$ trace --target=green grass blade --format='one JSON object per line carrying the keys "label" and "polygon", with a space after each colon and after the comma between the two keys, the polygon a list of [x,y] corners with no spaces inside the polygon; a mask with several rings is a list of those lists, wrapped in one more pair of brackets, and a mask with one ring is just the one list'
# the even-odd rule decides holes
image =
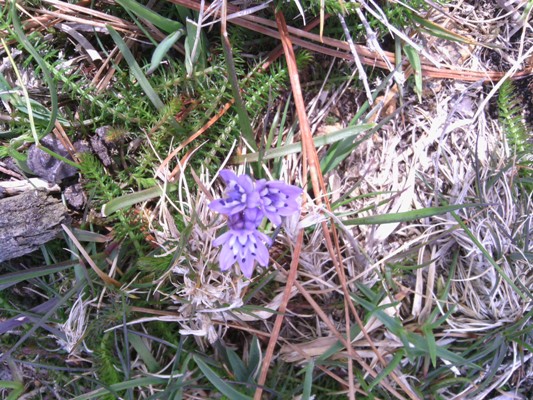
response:
{"label": "green grass blade", "polygon": [[78,261],[68,261],[62,263],[50,266],[34,268],[5,274],[0,276],[0,290],[3,290],[11,286],[24,281],[31,279],[37,278],[58,272],[62,271],[66,269],[71,268],[78,264]]}
{"label": "green grass blade", "polygon": [[455,33],[451,31],[420,16],[413,13],[411,16],[413,19],[415,21],[425,28],[425,30],[431,35],[443,39],[456,42],[468,44],[475,44],[475,41],[466,37]]}
{"label": "green grass blade", "polygon": [[[352,294],[351,296],[354,301],[362,306],[366,309],[381,322],[390,332],[398,337],[404,344],[405,350],[408,356],[424,356],[429,354],[430,352],[426,338],[418,334],[408,331],[397,318],[392,317],[383,311],[383,307],[379,307],[366,300]],[[469,364],[465,359],[453,352],[439,346],[436,349],[437,358],[445,359],[456,365],[464,365]],[[393,302],[385,305],[387,307],[394,306]]]}
{"label": "green grass blade", "polygon": [[230,83],[234,99],[235,100],[234,105],[238,115],[239,124],[244,138],[248,144],[252,149],[257,150],[257,146],[252,128],[251,121],[240,93],[241,93],[237,76],[233,57],[233,53],[228,40],[227,37],[223,37],[222,40],[223,47],[227,69],[228,78]]}
{"label": "green grass blade", "polygon": [[4,390],[8,389],[12,389],[11,393],[4,398],[7,400],[16,400],[20,398],[20,396],[24,391],[24,385],[22,382],[16,381],[6,381],[2,380],[1,382],[0,380],[0,388],[4,389]]}
{"label": "green grass blade", "polygon": [[139,336],[132,333],[128,333],[128,340],[137,353],[138,356],[142,359],[148,370],[148,371],[153,373],[159,370],[160,368],[159,364],[148,347],[146,345],[144,341]]}
{"label": "green grass blade", "polygon": [[215,387],[219,392],[226,396],[230,399],[235,400],[251,400],[252,398],[243,394],[239,392],[223,380],[198,356],[194,354],[193,358],[196,363],[205,376]]}
{"label": "green grass blade", "polygon": [[415,86],[415,91],[417,94],[420,103],[422,100],[422,70],[420,57],[416,50],[412,47],[406,44],[403,49],[407,56],[412,67],[414,72]]}
{"label": "green grass blade", "polygon": [[134,75],[142,88],[156,109],[161,111],[165,108],[164,104],[149,82],[130,50],[122,38],[111,25],[106,25],[107,28],[112,38],[120,50]]}
{"label": "green grass blade", "polygon": [[436,342],[435,337],[431,328],[431,326],[425,326],[421,328],[423,333],[426,339],[428,351],[429,353],[430,359],[434,368],[436,368],[437,364],[437,346]]}
{"label": "green grass blade", "polygon": [[57,159],[77,169],[79,169],[79,165],[75,162],[69,159],[58,154],[44,146],[40,145],[37,145],[38,149],[48,154],[52,157]]}
{"label": "green grass blade", "polygon": [[[121,209],[128,207],[134,204],[150,200],[154,198],[159,197],[163,194],[164,190],[161,186],[155,186],[154,187],[137,192],[132,193],[121,196],[114,199],[110,201],[103,206],[101,211],[103,216],[106,217]],[[170,193],[178,189],[176,185],[167,185],[167,193]]]}
{"label": "green grass blade", "polygon": [[98,233],[85,230],[77,228],[73,228],[72,231],[76,237],[80,242],[103,243],[107,243],[110,239],[109,237]]}
{"label": "green grass blade", "polygon": [[[321,354],[321,355],[317,357],[317,361],[324,361],[337,354],[345,348],[344,344],[338,339],[333,345]],[[361,331],[357,324],[353,324],[350,329],[350,340],[353,340]]]}
{"label": "green grass blade", "polygon": [[259,373],[261,362],[261,349],[258,338],[254,336],[250,345],[249,354],[247,362],[248,366],[248,376],[246,381],[250,381],[256,377]]}
{"label": "green grass blade", "polygon": [[54,127],[58,113],[58,102],[57,89],[54,81],[48,69],[48,65],[29,41],[22,28],[17,9],[17,2],[12,0],[11,15],[13,23],[13,28],[18,40],[26,50],[26,51],[32,55],[40,67],[42,71],[44,79],[49,88],[51,105],[50,118],[45,130],[39,134],[39,138],[46,136]]}
{"label": "green grass blade", "polygon": [[152,74],[158,67],[168,52],[177,41],[184,35],[185,31],[181,29],[175,32],[174,32],[161,41],[154,51],[151,60],[150,66],[147,72],[148,75]]}
{"label": "green grass blade", "polygon": [[368,386],[367,390],[370,391],[376,386],[385,378],[392,373],[394,369],[398,366],[404,357],[405,356],[404,352],[400,350],[395,353],[393,358],[379,374],[375,378]]}
{"label": "green grass blade", "polygon": [[184,45],[185,55],[185,60],[184,60],[187,73],[187,76],[191,77],[197,72],[204,70],[207,66],[207,55],[208,51],[206,43],[205,33],[190,19],[187,19],[186,24],[186,30],[187,34]]}
{"label": "green grass blade", "polygon": [[[147,386],[152,385],[160,385],[164,383],[165,379],[154,377],[143,377],[135,379],[110,385],[110,389],[116,392],[124,390]],[[101,388],[74,398],[71,400],[91,400],[99,398],[105,396],[111,392],[105,388]]]}
{"label": "green grass blade", "polygon": [[132,12],[139,17],[148,21],[165,32],[170,33],[177,31],[183,28],[183,26],[180,22],[172,20],[168,18],[164,17],[150,9],[140,4],[133,0],[116,0],[117,3],[127,10]]}
{"label": "green grass blade", "polygon": [[39,138],[36,130],[34,114],[31,100],[28,93],[27,89],[24,84],[18,68],[5,41],[2,37],[0,40],[3,47],[11,64],[18,81],[21,83],[20,86],[23,93],[25,107],[26,109],[30,126],[30,129],[34,138],[35,143],[39,143]]}
{"label": "green grass blade", "polygon": [[435,207],[431,207],[399,213],[379,215],[349,219],[342,222],[346,225],[377,225],[391,223],[396,223],[416,220],[443,214],[457,210],[470,207],[478,207],[480,204],[464,204],[460,205],[455,205]]}
{"label": "green grass blade", "polygon": [[227,357],[230,364],[232,373],[233,373],[238,381],[246,382],[247,376],[247,371],[245,366],[243,362],[234,350],[229,348],[226,348]]}
{"label": "green grass blade", "polygon": [[313,380],[314,360],[312,359],[307,365],[305,368],[305,376],[303,384],[303,392],[301,396],[301,400],[308,400],[312,399],[311,394]]}
{"label": "green grass blade", "polygon": [[[392,114],[383,118],[376,124],[362,137],[357,139],[357,141],[348,138],[336,143],[328,149],[327,153],[320,161],[322,173],[325,174],[333,170],[353,152],[356,148],[370,137],[383,126],[396,117],[404,108],[408,104],[405,104],[399,108]],[[374,108],[369,112],[365,118],[368,118],[372,113],[380,108],[380,104],[375,104]],[[368,105],[368,99],[362,107],[363,109],[367,103]]]}
{"label": "green grass blade", "polygon": [[[340,130],[336,132],[314,138],[313,140],[315,147],[318,147],[335,143],[346,138],[352,138],[360,133],[373,128],[375,124],[362,124],[359,125]],[[301,142],[294,143],[278,147],[274,149],[268,150],[263,154],[262,160],[266,160],[283,157],[292,154],[302,152],[302,146]],[[230,162],[236,164],[240,164],[246,162],[255,162],[259,160],[259,153],[254,153],[250,154],[231,157]]]}

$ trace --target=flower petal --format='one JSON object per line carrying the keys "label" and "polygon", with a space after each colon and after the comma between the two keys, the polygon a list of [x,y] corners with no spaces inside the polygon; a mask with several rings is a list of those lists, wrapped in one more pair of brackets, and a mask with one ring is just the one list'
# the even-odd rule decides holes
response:
{"label": "flower petal", "polygon": [[266,242],[268,246],[271,246],[272,244],[272,239],[268,236],[261,232],[257,231],[255,234],[255,236],[258,242]]}
{"label": "flower petal", "polygon": [[221,235],[212,242],[213,246],[220,246],[220,245],[225,243],[231,239],[231,237],[233,234],[233,232],[231,231],[227,231]]}
{"label": "flower petal", "polygon": [[268,265],[269,259],[269,254],[268,250],[262,241],[257,244],[256,255],[256,259],[261,266],[265,267]]}
{"label": "flower petal", "polygon": [[219,174],[226,183],[227,184],[232,181],[237,181],[237,177],[235,173],[233,171],[226,169],[219,171]]}
{"label": "flower petal", "polygon": [[245,204],[238,201],[233,200],[229,198],[222,199],[218,199],[211,202],[208,207],[214,211],[226,215],[232,215],[239,212],[243,210],[246,206]]}
{"label": "flower petal", "polygon": [[296,197],[303,193],[302,189],[296,186],[287,184],[285,182],[279,181],[271,181],[266,183],[266,187],[272,190],[276,190],[280,193],[282,193],[290,197]]}
{"label": "flower petal", "polygon": [[282,221],[280,216],[277,211],[266,211],[265,209],[265,216],[276,226],[277,226],[281,225]]}
{"label": "flower petal", "polygon": [[249,254],[245,254],[243,257],[238,260],[241,270],[243,273],[245,277],[250,278],[252,277],[254,266],[254,258]]}
{"label": "flower petal", "polygon": [[222,250],[219,256],[219,260],[220,266],[221,271],[225,271],[229,269],[235,262],[236,260],[234,255],[231,249],[228,245],[224,245],[226,246],[223,246]]}
{"label": "flower petal", "polygon": [[237,235],[237,238],[240,245],[244,248],[245,248],[248,241],[248,235],[245,233],[241,233]]}
{"label": "flower petal", "polygon": [[236,180],[240,187],[247,193],[251,193],[254,189],[254,183],[251,177],[247,175],[240,175],[242,176],[238,176]]}

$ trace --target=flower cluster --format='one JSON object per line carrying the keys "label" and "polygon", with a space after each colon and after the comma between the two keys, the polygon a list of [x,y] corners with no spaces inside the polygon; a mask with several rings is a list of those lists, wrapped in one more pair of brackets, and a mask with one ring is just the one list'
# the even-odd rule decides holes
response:
{"label": "flower cluster", "polygon": [[283,217],[289,216],[299,211],[298,196],[302,193],[302,189],[284,183],[280,181],[267,181],[263,179],[256,181],[246,175],[238,176],[230,170],[221,170],[220,175],[225,181],[227,188],[224,198],[212,201],[209,206],[212,210],[227,216],[229,230],[220,236],[212,243],[216,246],[223,245],[220,255],[220,266],[222,271],[227,270],[237,262],[245,276],[250,278],[252,274],[255,260],[263,267],[267,266],[269,257],[267,246],[272,245],[272,240],[258,229],[264,218],[268,218],[274,225],[280,225]]}

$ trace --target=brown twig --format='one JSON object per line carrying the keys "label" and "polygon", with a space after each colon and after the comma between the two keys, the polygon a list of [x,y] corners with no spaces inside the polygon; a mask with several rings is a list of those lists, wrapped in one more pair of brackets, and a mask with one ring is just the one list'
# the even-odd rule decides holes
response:
{"label": "brown twig", "polygon": [[[305,181],[309,170],[313,190],[317,203],[322,205],[322,199],[325,189],[322,175],[319,166],[318,156],[315,148],[313,144],[312,136],[301,89],[294,51],[289,36],[286,23],[282,12],[276,11],[276,20],[288,67],[290,80],[302,136],[302,164],[304,169],[303,174],[304,178],[303,187],[307,186]],[[276,344],[283,319],[283,313],[280,313],[276,319],[270,342],[263,362],[263,366],[254,398],[257,400],[260,399],[262,390],[268,371],[268,366],[273,355],[273,351]],[[284,298],[280,310],[285,309],[295,280],[298,263],[298,259],[295,257],[292,262]],[[323,227],[325,234],[328,249],[333,258],[335,256],[332,243],[328,229],[327,224],[323,222]],[[349,374],[349,387],[350,399],[354,396],[355,391],[353,385],[353,373],[350,362],[348,370]],[[303,237],[299,236],[295,253],[299,254],[300,249]],[[351,346],[347,349],[350,353]],[[349,318],[347,321],[349,325]]]}

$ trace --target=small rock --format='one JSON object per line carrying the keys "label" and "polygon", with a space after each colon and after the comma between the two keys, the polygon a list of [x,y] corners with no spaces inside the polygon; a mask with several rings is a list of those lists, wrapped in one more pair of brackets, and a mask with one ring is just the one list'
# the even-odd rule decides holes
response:
{"label": "small rock", "polygon": [[87,199],[85,192],[84,192],[81,184],[79,183],[67,187],[64,191],[64,196],[69,206],[77,210],[81,210],[86,203]]}
{"label": "small rock", "polygon": [[[53,157],[33,144],[28,151],[27,164],[33,174],[51,183],[59,183],[64,179],[75,175],[78,172],[76,168],[58,159]],[[48,135],[41,140],[41,145],[49,149],[55,153],[61,156],[71,160],[71,158],[66,148],[52,135]]]}

